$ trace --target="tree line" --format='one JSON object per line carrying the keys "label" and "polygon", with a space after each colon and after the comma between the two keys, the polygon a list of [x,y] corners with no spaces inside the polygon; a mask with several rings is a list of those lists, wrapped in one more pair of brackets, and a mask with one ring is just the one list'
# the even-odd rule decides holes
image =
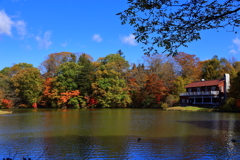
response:
{"label": "tree line", "polygon": [[110,54],[105,57],[101,57],[94,61],[90,55],[84,53],[78,54],[67,52],[53,53],[48,55],[37,69],[32,64],[24,63],[19,63],[12,66],[3,68],[0,72],[0,107],[3,108],[35,108],[39,107],[58,108],[72,108],[95,107],[103,108],[110,107],[160,108],[164,109],[178,103],[179,99],[179,94],[185,92],[184,86],[191,82],[203,79],[209,80],[212,79],[222,79],[224,73],[229,73],[231,77],[231,87],[228,100],[224,106],[225,110],[237,109],[240,104],[240,85],[240,62],[233,57],[229,60],[215,56],[211,59],[202,61],[195,55],[179,52],[178,55],[173,57],[162,54],[143,57],[143,63],[136,64],[134,63],[130,64],[125,58],[124,53],[120,50],[114,54]]}

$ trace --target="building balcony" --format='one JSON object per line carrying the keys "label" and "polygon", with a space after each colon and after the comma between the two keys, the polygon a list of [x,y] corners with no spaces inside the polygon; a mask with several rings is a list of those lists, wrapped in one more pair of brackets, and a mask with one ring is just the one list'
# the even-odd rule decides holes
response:
{"label": "building balcony", "polygon": [[204,91],[200,92],[189,92],[181,93],[180,96],[187,96],[200,95],[219,95],[219,91]]}

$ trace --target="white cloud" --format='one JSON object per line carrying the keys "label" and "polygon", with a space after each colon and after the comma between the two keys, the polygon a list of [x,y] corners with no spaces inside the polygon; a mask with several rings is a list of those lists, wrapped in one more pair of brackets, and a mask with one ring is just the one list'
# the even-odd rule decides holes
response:
{"label": "white cloud", "polygon": [[97,42],[101,42],[103,40],[100,35],[101,34],[94,34],[93,38],[91,39]]}
{"label": "white cloud", "polygon": [[0,10],[0,34],[6,34],[10,36],[12,35],[11,33],[11,29],[14,23],[10,18],[11,17],[8,17],[4,10]]}
{"label": "white cloud", "polygon": [[133,45],[131,46],[136,46],[137,44],[135,40],[135,36],[132,34],[128,35],[130,36],[125,36],[121,37],[122,42],[126,44]]}
{"label": "white cloud", "polygon": [[62,43],[61,44],[62,47],[65,47],[69,44],[66,42]]}
{"label": "white cloud", "polygon": [[230,53],[235,54],[238,52],[236,50],[232,49],[228,52]]}
{"label": "white cloud", "polygon": [[11,20],[11,18],[6,14],[4,10],[0,10],[0,34],[5,34],[9,36],[12,36],[12,31],[11,31],[13,27],[15,27],[17,31],[18,34],[23,37],[24,36],[27,34],[26,25],[26,23],[22,20],[15,21]]}
{"label": "white cloud", "polygon": [[20,21],[16,21],[14,24],[14,25],[16,28],[19,35],[24,36],[25,36],[27,32],[26,29],[26,23],[24,21],[18,20]]}
{"label": "white cloud", "polygon": [[51,36],[51,31],[46,31],[43,36],[43,38],[42,38],[38,36],[37,35],[35,39],[39,42],[38,43],[40,48],[48,49],[49,47],[52,43],[50,40]]}
{"label": "white cloud", "polygon": [[240,50],[240,39],[237,37],[231,41],[237,46],[239,52]]}

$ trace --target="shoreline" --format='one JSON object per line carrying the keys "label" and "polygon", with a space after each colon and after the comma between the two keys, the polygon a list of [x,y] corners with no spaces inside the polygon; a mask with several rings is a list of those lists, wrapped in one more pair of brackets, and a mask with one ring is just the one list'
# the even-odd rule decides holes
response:
{"label": "shoreline", "polygon": [[180,106],[176,106],[174,107],[170,107],[165,110],[168,111],[203,111],[210,112],[217,111],[213,108],[205,108],[203,107],[189,106],[184,107]]}
{"label": "shoreline", "polygon": [[5,114],[11,114],[13,112],[11,111],[1,111],[0,109],[0,115]]}

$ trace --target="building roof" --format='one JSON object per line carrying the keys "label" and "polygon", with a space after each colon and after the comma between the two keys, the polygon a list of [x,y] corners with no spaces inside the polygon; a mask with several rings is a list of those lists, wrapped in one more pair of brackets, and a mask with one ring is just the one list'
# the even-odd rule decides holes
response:
{"label": "building roof", "polygon": [[213,80],[203,81],[199,81],[193,82],[185,86],[185,88],[199,87],[210,86],[216,86],[217,84],[217,86],[224,82],[226,80],[222,79],[218,79],[220,80]]}

